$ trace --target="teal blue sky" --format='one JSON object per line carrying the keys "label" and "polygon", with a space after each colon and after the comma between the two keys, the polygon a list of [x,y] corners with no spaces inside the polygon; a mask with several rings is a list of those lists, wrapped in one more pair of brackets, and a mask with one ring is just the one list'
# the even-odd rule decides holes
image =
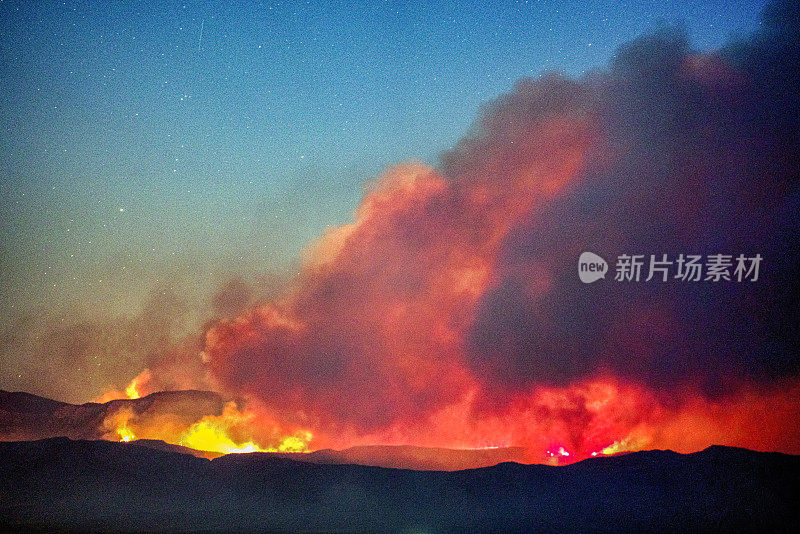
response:
{"label": "teal blue sky", "polygon": [[67,321],[108,312],[125,315],[138,310],[148,294],[171,289],[201,308],[215,286],[237,272],[248,278],[290,270],[305,245],[327,227],[348,221],[361,196],[362,184],[393,164],[412,159],[435,165],[439,154],[465,134],[484,103],[511,89],[517,79],[555,70],[576,77],[604,66],[619,45],[662,24],[683,24],[697,49],[707,50],[755,29],[763,3],[755,1],[395,2],[37,2],[0,0],[0,295],[0,323],[6,328],[27,314]]}

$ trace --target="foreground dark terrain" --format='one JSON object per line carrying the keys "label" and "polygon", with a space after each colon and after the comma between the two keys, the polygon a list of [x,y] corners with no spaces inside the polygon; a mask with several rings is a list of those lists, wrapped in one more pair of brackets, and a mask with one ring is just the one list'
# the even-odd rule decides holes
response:
{"label": "foreground dark terrain", "polygon": [[800,519],[800,457],[716,446],[695,454],[683,455],[667,451],[640,452],[622,456],[592,459],[565,467],[505,463],[486,468],[451,472],[401,470],[353,465],[319,465],[259,454],[229,455],[211,461],[190,455],[131,444],[58,438],[39,441],[0,443],[0,531],[277,531],[509,532],[546,531],[799,531]]}

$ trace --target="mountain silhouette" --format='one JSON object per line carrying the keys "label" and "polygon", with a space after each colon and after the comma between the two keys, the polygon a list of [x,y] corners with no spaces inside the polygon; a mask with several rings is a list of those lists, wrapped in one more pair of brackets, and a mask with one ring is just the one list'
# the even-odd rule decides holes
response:
{"label": "mountain silhouette", "polygon": [[715,446],[697,453],[684,455],[668,451],[644,451],[616,457],[594,458],[564,467],[502,463],[492,467],[446,472],[302,462],[267,454],[232,454],[209,460],[169,450],[158,450],[137,444],[55,438],[35,442],[0,442],[0,526],[3,531],[47,531],[312,532],[556,532],[726,531],[731,532],[798,531],[800,524],[800,456]]}

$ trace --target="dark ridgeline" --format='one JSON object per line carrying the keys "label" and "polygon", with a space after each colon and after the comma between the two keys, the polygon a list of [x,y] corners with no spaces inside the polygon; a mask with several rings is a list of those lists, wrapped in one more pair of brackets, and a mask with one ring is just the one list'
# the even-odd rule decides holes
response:
{"label": "dark ridgeline", "polygon": [[685,456],[668,451],[649,451],[614,457],[592,459],[565,467],[504,463],[493,467],[451,472],[403,470],[361,466],[309,464],[262,454],[230,455],[211,461],[185,454],[120,443],[55,438],[41,441],[0,443],[0,530],[83,531],[147,531],[258,532],[403,531],[407,532],[654,531],[800,531],[800,457],[775,453],[759,453],[737,448],[715,447]]}

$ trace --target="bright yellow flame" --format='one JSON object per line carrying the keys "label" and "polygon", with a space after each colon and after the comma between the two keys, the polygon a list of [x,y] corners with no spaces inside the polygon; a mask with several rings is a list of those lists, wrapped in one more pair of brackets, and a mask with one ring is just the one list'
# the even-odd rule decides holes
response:
{"label": "bright yellow flame", "polygon": [[243,443],[236,443],[228,436],[226,430],[205,418],[193,425],[189,428],[182,438],[180,444],[197,450],[212,452],[231,453],[258,452],[263,452],[259,446],[251,441]]}
{"label": "bright yellow flame", "polygon": [[141,397],[140,393],[137,389],[137,385],[134,380],[125,390],[126,396],[130,399],[137,399]]}
{"label": "bright yellow flame", "polygon": [[283,438],[276,451],[274,449],[268,452],[308,452],[308,442],[312,439],[312,434],[309,432],[302,432],[301,435],[289,436]]}
{"label": "bright yellow flame", "polygon": [[103,428],[105,432],[103,438],[109,440],[115,440],[127,442],[137,439],[133,429],[129,425],[128,423],[132,416],[132,411],[129,409],[121,409],[108,416],[103,422]]}
{"label": "bright yellow flame", "polygon": [[253,416],[239,412],[235,404],[231,402],[226,405],[221,416],[207,416],[192,425],[181,436],[179,444],[196,450],[226,454],[233,453],[268,452],[307,452],[309,443],[312,437],[310,432],[302,431],[290,436],[283,437],[278,445],[273,447],[263,447],[251,439],[244,441],[237,441],[231,437],[231,430],[234,426],[248,423]]}
{"label": "bright yellow flame", "polygon": [[121,424],[116,430],[121,442],[128,442],[136,439],[134,433],[128,426],[126,421]]}
{"label": "bright yellow flame", "polygon": [[124,391],[116,389],[110,389],[106,391],[100,396],[93,401],[100,403],[106,403],[113,400],[124,399],[137,399],[148,393],[149,383],[152,377],[152,373],[149,369],[145,369],[135,377],[134,377]]}
{"label": "bright yellow flame", "polygon": [[126,388],[125,391],[127,398],[132,399],[137,399],[142,396],[141,389],[142,384],[150,381],[151,377],[151,373],[148,369],[144,369],[140,374],[135,377]]}
{"label": "bright yellow flame", "polygon": [[622,451],[623,449],[620,441],[615,441],[614,443],[602,449],[601,453],[605,455],[612,455]]}
{"label": "bright yellow flame", "polygon": [[[104,427],[107,431],[103,439],[115,440],[127,442],[143,438],[158,439],[167,443],[180,445],[204,452],[225,454],[232,453],[271,452],[308,452],[312,436],[310,432],[301,430],[281,437],[274,437],[269,440],[269,446],[264,446],[253,438],[252,432],[255,414],[251,412],[240,412],[234,402],[229,402],[224,406],[222,414],[206,416],[183,430],[169,424],[150,424],[140,421],[134,425],[129,424],[134,416],[130,408],[118,410],[104,420]],[[126,392],[129,396],[137,394],[135,379]]]}
{"label": "bright yellow flame", "polygon": [[648,440],[642,436],[638,436],[633,433],[619,441],[616,441],[610,445],[604,448],[600,452],[604,455],[612,455],[617,453],[641,450],[649,444]]}

